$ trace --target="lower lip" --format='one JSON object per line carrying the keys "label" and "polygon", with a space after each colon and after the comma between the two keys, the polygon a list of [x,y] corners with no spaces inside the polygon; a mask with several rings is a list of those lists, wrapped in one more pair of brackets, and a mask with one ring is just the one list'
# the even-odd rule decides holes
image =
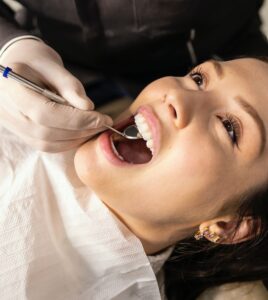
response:
{"label": "lower lip", "polygon": [[[98,140],[99,142],[100,147],[103,152],[105,156],[113,165],[120,166],[128,167],[133,166],[140,166],[144,164],[132,164],[125,161],[122,161],[114,152],[111,142],[111,137],[112,133],[110,131],[106,131],[100,135]],[[157,119],[150,108],[145,106],[143,106],[138,109],[138,112],[142,114],[147,120],[148,123],[151,124],[151,128],[154,138],[154,147],[155,145],[153,157],[149,163],[153,161],[157,154],[159,150],[160,140],[159,136],[160,128],[159,123]],[[120,123],[113,127],[120,131],[120,128],[123,128],[133,120],[133,116],[128,119]]]}
{"label": "lower lip", "polygon": [[111,134],[108,132],[103,132],[99,137],[99,143],[100,147],[104,154],[107,159],[113,164],[117,166],[124,166],[128,165],[129,166],[130,164],[126,162],[119,159],[114,152],[111,143]]}
{"label": "lower lip", "polygon": [[[100,135],[98,139],[100,147],[103,152],[105,156],[113,165],[120,166],[133,166],[136,164],[131,164],[125,161],[122,161],[114,152],[111,142],[111,137],[112,133],[110,131],[106,131]],[[133,117],[132,117],[128,119],[119,124],[118,124],[114,127],[118,130],[123,127],[130,122]]]}

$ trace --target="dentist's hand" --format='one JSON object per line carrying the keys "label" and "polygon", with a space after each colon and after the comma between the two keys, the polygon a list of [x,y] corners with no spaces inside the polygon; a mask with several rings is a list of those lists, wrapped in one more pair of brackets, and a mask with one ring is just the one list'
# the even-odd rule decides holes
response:
{"label": "dentist's hand", "polygon": [[59,94],[69,102],[70,106],[58,104],[10,79],[0,76],[0,123],[9,130],[21,138],[29,145],[42,151],[51,152],[59,152],[68,150],[78,146],[96,134],[104,130],[103,124],[112,125],[112,120],[109,116],[93,111],[94,105],[86,95],[83,87],[80,81],[78,80],[64,68],[61,58],[55,51],[44,43],[34,40],[26,39],[18,41],[5,51],[0,60],[0,64],[10,67],[15,72],[27,78],[41,86],[45,87]]}

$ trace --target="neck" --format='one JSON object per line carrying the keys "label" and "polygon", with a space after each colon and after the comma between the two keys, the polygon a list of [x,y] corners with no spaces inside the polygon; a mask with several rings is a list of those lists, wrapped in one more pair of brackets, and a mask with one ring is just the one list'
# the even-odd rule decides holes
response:
{"label": "neck", "polygon": [[141,221],[120,215],[114,212],[117,216],[128,228],[141,242],[145,252],[148,255],[152,255],[157,253],[173,245],[177,242],[183,239],[192,235],[196,228],[185,224],[178,224],[168,225],[164,224],[158,225],[151,225]]}
{"label": "neck", "polygon": [[186,229],[182,227],[180,228],[162,228],[164,227],[158,228],[151,228],[139,227],[135,226],[133,227],[129,227],[132,232],[139,238],[143,246],[144,250],[147,255],[151,255],[156,254],[173,245],[183,239],[190,236],[193,230]]}

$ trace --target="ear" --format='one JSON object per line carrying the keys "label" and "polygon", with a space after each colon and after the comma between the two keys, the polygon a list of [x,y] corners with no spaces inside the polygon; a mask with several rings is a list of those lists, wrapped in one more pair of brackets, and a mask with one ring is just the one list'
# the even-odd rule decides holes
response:
{"label": "ear", "polygon": [[204,237],[212,242],[215,242],[215,236],[220,238],[216,239],[217,243],[224,244],[234,244],[243,242],[252,238],[256,235],[256,232],[252,232],[252,230],[256,225],[259,229],[259,220],[254,219],[250,216],[244,217],[238,228],[236,228],[238,223],[238,217],[233,215],[229,215],[222,217],[205,222],[203,222],[199,227],[200,232],[205,232]]}

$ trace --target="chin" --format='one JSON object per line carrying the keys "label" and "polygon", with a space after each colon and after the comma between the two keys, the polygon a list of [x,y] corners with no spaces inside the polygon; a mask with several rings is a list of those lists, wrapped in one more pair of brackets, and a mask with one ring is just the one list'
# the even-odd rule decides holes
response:
{"label": "chin", "polygon": [[111,167],[103,158],[103,156],[100,150],[98,150],[98,138],[93,139],[95,140],[91,140],[79,147],[75,154],[74,160],[74,164],[76,172],[81,181],[93,191],[105,204],[109,206],[111,201],[114,196],[116,200],[118,198],[113,195],[115,189],[114,188],[115,184],[114,179],[116,182],[118,175],[115,170],[112,170]]}
{"label": "chin", "polygon": [[104,150],[102,149],[101,142],[103,133],[97,137],[87,142],[78,148],[75,154],[74,160],[74,164],[76,172],[81,181],[87,186],[91,188],[99,196],[105,196],[102,194],[110,194],[110,191],[113,191],[115,183],[120,180],[120,173],[117,167],[109,161],[104,153],[103,154]]}
{"label": "chin", "polygon": [[98,171],[99,167],[98,166],[98,159],[96,151],[96,138],[87,142],[78,148],[78,149],[75,154],[74,160],[74,164],[76,172],[81,181],[86,185],[92,188],[93,188],[95,179],[94,179],[99,172]]}

